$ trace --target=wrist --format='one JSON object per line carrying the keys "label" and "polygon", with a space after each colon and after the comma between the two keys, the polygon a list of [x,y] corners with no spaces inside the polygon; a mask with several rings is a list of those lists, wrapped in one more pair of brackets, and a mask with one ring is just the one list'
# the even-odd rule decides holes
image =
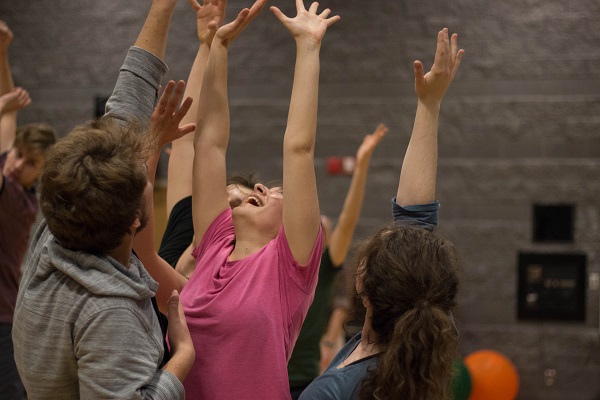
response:
{"label": "wrist", "polygon": [[319,52],[321,45],[321,41],[313,38],[299,36],[301,37],[296,37],[296,46],[298,51],[309,52]]}
{"label": "wrist", "polygon": [[205,56],[209,53],[212,43],[212,39],[211,41],[203,42],[200,43],[198,51],[198,54],[204,54]]}
{"label": "wrist", "polygon": [[431,112],[438,113],[440,109],[441,105],[441,99],[423,99],[419,98],[418,101],[418,107],[422,107]]}
{"label": "wrist", "polygon": [[151,11],[152,10],[160,11],[161,13],[168,12],[172,14],[176,5],[176,1],[153,0],[151,7]]}
{"label": "wrist", "polygon": [[228,43],[225,41],[219,38],[215,37],[212,41],[211,45],[210,45],[209,49],[217,49],[228,52]]}

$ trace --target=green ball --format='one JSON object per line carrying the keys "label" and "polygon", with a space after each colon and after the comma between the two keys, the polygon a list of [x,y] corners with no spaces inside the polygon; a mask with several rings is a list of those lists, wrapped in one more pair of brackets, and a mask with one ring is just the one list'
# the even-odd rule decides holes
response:
{"label": "green ball", "polygon": [[468,400],[469,396],[471,392],[471,377],[469,372],[462,360],[463,359],[455,359],[453,363],[453,375],[451,384],[452,400]]}

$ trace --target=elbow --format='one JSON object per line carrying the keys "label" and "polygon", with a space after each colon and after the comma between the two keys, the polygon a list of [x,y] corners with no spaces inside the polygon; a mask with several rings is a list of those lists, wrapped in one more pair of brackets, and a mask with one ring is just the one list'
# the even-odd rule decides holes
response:
{"label": "elbow", "polygon": [[308,155],[312,157],[314,153],[315,145],[314,140],[288,140],[284,142],[284,151],[291,155]]}

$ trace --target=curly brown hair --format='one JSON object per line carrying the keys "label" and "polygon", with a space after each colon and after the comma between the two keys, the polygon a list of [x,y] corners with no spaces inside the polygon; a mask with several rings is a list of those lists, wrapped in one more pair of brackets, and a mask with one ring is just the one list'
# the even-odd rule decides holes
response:
{"label": "curly brown hair", "polygon": [[74,128],[68,135],[58,142],[49,150],[41,177],[40,201],[42,210],[50,230],[62,246],[71,250],[95,253],[105,253],[120,245],[137,217],[144,222],[143,192],[147,182],[145,162],[146,137],[138,123],[126,125],[110,117],[85,123]]}
{"label": "curly brown hair", "polygon": [[378,356],[377,365],[362,382],[359,391],[360,399],[396,400],[448,399],[449,395],[453,360],[457,354],[458,335],[451,312],[454,307],[459,282],[457,272],[459,257],[455,247],[448,241],[425,229],[412,226],[387,225],[361,247],[356,258],[359,264],[357,272],[362,280],[363,292],[358,294],[367,298],[372,312],[371,325],[376,334],[377,344],[385,350]]}

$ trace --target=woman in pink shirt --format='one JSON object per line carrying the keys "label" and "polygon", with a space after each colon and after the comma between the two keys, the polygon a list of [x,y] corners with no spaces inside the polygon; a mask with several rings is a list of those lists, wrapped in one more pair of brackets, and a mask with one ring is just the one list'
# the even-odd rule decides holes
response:
{"label": "woman in pink shirt", "polygon": [[[234,21],[219,28],[221,18],[216,17],[210,25],[214,32],[197,106],[197,127],[194,143],[192,202],[195,243],[196,268],[180,294],[196,351],[196,360],[192,371],[184,382],[187,397],[199,400],[265,400],[290,398],[287,373],[287,363],[314,293],[322,247],[319,208],[314,167],[314,150],[318,104],[319,56],[321,41],[328,27],[339,20],[339,16],[329,17],[330,9],[317,13],[318,3],[313,3],[307,11],[302,0],[296,0],[297,16],[289,19],[276,7],[270,8],[296,41],[297,55],[289,114],[284,139],[283,166],[283,183],[286,189],[285,197],[281,187],[269,188],[261,184],[256,184],[253,191],[234,211],[229,206],[226,189],[226,154],[230,128],[227,90],[228,48],[241,31],[260,13],[267,0],[257,0],[251,8],[242,10]],[[175,289],[181,280],[164,268],[151,271],[165,292]],[[207,17],[217,8],[224,5],[223,0],[213,0],[196,7],[199,16],[205,12]]]}

